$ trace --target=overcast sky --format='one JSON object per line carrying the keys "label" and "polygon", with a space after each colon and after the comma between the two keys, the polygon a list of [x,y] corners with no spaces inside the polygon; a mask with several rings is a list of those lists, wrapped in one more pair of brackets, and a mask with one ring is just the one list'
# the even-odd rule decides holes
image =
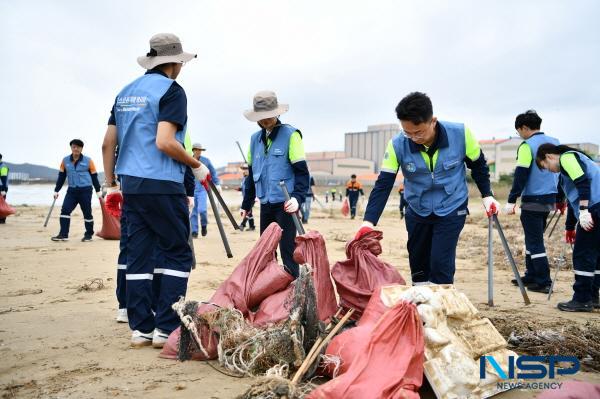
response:
{"label": "overcast sky", "polygon": [[0,35],[2,88],[0,94],[2,118],[0,149],[5,161],[17,163],[29,162],[58,168],[61,158],[69,153],[68,143],[73,137],[85,140],[84,152],[94,158],[102,170],[101,145],[113,100],[121,88],[144,72],[137,64],[136,57],[149,51],[148,39],[156,32],[173,32],[182,39],[185,51],[198,52],[198,58],[185,66],[178,80],[188,95],[189,128],[193,139],[202,143],[216,166],[240,159],[235,143],[238,139],[245,148],[257,126],[243,118],[243,111],[251,107],[253,93],[267,88],[276,91],[281,103],[290,103],[290,111],[281,118],[302,130],[307,151],[344,150],[343,132],[365,130],[368,124],[395,123],[394,107],[406,93],[417,90],[430,94],[438,118],[467,123],[480,139],[512,135],[515,115],[532,107],[542,116],[544,130],[564,141],[600,141],[596,123],[600,110],[600,1],[506,1],[332,1],[316,0],[164,1],[86,0],[56,1],[0,0]]}

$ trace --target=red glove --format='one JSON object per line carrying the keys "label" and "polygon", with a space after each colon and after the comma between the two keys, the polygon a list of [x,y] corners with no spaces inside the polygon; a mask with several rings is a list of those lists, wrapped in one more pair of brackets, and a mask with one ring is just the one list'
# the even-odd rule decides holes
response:
{"label": "red glove", "polygon": [[373,231],[373,224],[370,222],[365,221],[360,228],[356,234],[354,238],[354,240],[358,240],[359,239],[366,234],[372,231]]}
{"label": "red glove", "polygon": [[560,211],[561,215],[565,215],[564,214],[567,208],[567,206],[566,202],[558,202],[556,203],[555,204],[555,209],[558,211]]}
{"label": "red glove", "polygon": [[565,242],[569,244],[575,244],[576,232],[575,230],[565,230]]}
{"label": "red glove", "polygon": [[121,213],[123,201],[123,197],[118,187],[112,188],[107,189],[107,194],[105,198],[105,207],[108,213],[113,216],[119,218],[121,217]]}

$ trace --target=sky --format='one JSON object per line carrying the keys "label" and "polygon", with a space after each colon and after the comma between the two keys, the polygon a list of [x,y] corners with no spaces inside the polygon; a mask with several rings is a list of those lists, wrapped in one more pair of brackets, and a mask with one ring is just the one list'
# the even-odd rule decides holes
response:
{"label": "sky", "polygon": [[306,151],[344,150],[344,132],[365,131],[368,125],[397,122],[393,110],[402,97],[412,91],[424,91],[431,97],[437,118],[468,124],[479,139],[499,138],[514,135],[514,116],[528,109],[536,109],[543,119],[543,130],[565,142],[600,142],[595,120],[600,113],[600,23],[600,2],[592,0],[451,1],[255,0],[173,1],[77,0],[0,0],[0,48],[2,53],[0,103],[3,124],[0,134],[0,150],[6,162],[39,164],[57,168],[62,158],[70,153],[68,142],[75,137],[85,141],[84,153],[93,158],[102,171],[101,146],[112,103],[121,88],[144,72],[135,59],[149,51],[149,37],[162,31],[178,34],[186,51],[197,53],[198,58],[185,65],[178,79],[188,96],[188,127],[193,140],[208,148],[205,154],[217,167],[241,158],[234,141],[238,140],[245,149],[257,125],[243,118],[243,111],[252,107],[252,97],[258,90],[275,90],[281,103],[290,104],[290,111],[280,119],[302,130]]}

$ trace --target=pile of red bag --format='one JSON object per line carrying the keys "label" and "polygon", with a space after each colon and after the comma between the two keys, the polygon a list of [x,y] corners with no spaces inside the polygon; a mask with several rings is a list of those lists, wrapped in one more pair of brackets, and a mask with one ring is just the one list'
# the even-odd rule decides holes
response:
{"label": "pile of red bag", "polygon": [[[250,323],[256,326],[265,326],[286,319],[289,315],[289,311],[284,304],[293,290],[293,279],[278,263],[274,256],[283,231],[276,223],[272,223],[263,233],[254,247],[235,269],[228,279],[221,284],[209,301],[219,306],[238,309]],[[311,232],[297,238],[297,247],[293,256],[298,262],[311,264],[316,294],[318,315],[321,320],[327,320],[335,313],[337,306],[333,289],[324,241],[318,232]],[[217,335],[206,328],[199,332],[203,344],[209,355],[209,359],[217,358]],[[181,330],[177,329],[170,336],[160,355],[165,358],[177,359],[178,342]],[[213,305],[203,305],[198,308],[199,314],[214,310]],[[192,359],[205,360],[203,354],[199,351],[192,354]]]}

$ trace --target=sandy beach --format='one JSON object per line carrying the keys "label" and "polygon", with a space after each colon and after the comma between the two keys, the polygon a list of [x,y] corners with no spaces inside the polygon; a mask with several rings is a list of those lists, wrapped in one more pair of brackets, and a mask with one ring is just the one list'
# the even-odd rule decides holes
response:
{"label": "sandy beach", "polygon": [[[0,392],[3,398],[97,398],[101,397],[188,398],[231,398],[243,392],[253,380],[227,377],[202,362],[177,362],[158,358],[158,351],[150,348],[135,350],[129,348],[130,331],[126,324],[117,324],[114,319],[116,308],[115,283],[118,242],[96,238],[88,244],[79,241],[83,234],[83,218],[79,208],[73,213],[70,242],[52,243],[49,238],[58,231],[58,213],[56,209],[47,229],[42,226],[49,207],[18,206],[16,215],[9,217],[6,225],[0,225],[0,357]],[[600,314],[571,314],[558,311],[555,304],[571,296],[572,270],[561,271],[551,302],[544,294],[529,293],[533,305],[525,307],[517,287],[510,285],[511,272],[505,259],[499,239],[495,239],[495,308],[487,307],[487,219],[481,214],[479,204],[472,201],[470,216],[461,237],[457,254],[456,287],[467,295],[479,310],[492,319],[508,317],[551,323],[559,327],[598,318]],[[198,265],[189,279],[188,299],[206,300],[254,244],[259,232],[228,231],[234,258],[228,260],[225,254],[214,222],[209,225],[209,234],[194,241]],[[319,231],[325,238],[331,264],[344,259],[344,245],[353,235],[360,224],[359,220],[344,219],[336,208],[331,213],[313,205],[313,214],[307,228]],[[408,281],[410,277],[406,247],[407,234],[396,209],[390,206],[379,227],[384,233],[382,258],[395,266]],[[503,225],[510,225],[506,232],[518,262],[522,261],[523,245],[518,216],[502,218]],[[548,246],[551,263],[561,252],[562,226],[558,226]],[[533,396],[532,391],[512,391],[497,396],[501,398],[524,398]],[[600,373],[581,371],[575,378],[600,383]],[[93,279],[101,279],[102,288],[84,289]],[[97,231],[101,224],[100,208],[95,207],[94,214]],[[228,197],[240,194],[231,192]]]}

